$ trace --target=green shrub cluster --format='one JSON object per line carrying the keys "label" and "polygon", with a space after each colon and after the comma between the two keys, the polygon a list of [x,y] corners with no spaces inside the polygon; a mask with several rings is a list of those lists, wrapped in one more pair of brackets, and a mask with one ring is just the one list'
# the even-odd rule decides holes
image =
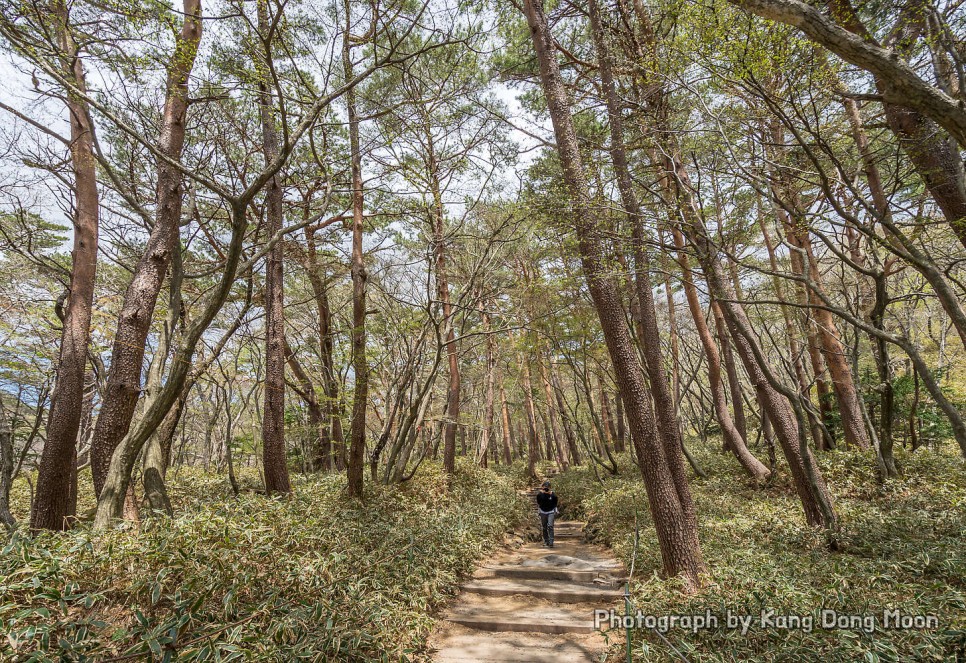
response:
{"label": "green shrub cluster", "polygon": [[[841,522],[840,551],[830,552],[821,534],[805,526],[800,506],[784,473],[763,490],[751,487],[732,458],[715,451],[694,450],[709,477],[692,479],[691,486],[698,513],[703,552],[710,571],[709,586],[695,594],[684,594],[675,583],[660,580],[661,560],[649,514],[645,490],[635,467],[625,457],[619,476],[597,478],[589,468],[573,469],[557,479],[557,491],[589,520],[589,530],[602,542],[610,543],[629,568],[633,559],[636,573],[630,587],[635,607],[649,615],[745,613],[760,619],[761,610],[819,617],[819,609],[835,609],[837,613],[882,616],[883,609],[897,609],[903,614],[932,614],[938,617],[939,629],[867,631],[863,628],[821,629],[816,618],[812,631],[752,627],[747,634],[725,628],[694,633],[678,628],[662,635],[691,661],[960,661],[966,658],[966,473],[959,455],[948,446],[941,451],[896,452],[906,475],[881,487],[876,481],[873,459],[866,453],[837,451],[821,454],[820,463],[833,492]],[[646,629],[633,634],[635,661],[680,660],[658,634]],[[635,526],[641,530],[635,557]]]}
{"label": "green shrub cluster", "polygon": [[462,463],[448,492],[440,467],[427,463],[411,482],[395,487],[368,486],[364,504],[346,502],[342,476],[298,477],[293,497],[270,498],[249,491],[234,499],[223,480],[189,470],[181,471],[171,485],[180,517],[146,521],[139,531],[119,529],[103,534],[82,526],[66,534],[14,535],[0,552],[0,622],[7,637],[0,641],[0,659],[18,661],[97,660],[125,657],[129,660],[400,661],[423,642],[433,623],[429,613],[455,591],[459,581],[523,514],[511,480]]}

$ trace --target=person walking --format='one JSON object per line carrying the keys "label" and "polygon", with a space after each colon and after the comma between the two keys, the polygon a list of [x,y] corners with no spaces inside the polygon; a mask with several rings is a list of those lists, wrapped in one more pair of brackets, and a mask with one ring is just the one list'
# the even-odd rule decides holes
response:
{"label": "person walking", "polygon": [[550,548],[554,548],[554,523],[555,517],[559,514],[558,505],[558,498],[551,488],[551,483],[548,481],[544,481],[536,497],[541,524],[543,540],[546,547]]}

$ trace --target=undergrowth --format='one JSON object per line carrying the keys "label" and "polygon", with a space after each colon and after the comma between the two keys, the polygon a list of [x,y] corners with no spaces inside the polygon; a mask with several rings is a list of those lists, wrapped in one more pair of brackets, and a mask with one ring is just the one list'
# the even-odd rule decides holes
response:
{"label": "undergrowth", "polygon": [[[912,453],[896,452],[906,474],[882,487],[875,481],[873,461],[866,453],[838,451],[822,454],[819,459],[834,498],[841,522],[840,551],[830,552],[821,534],[805,526],[801,508],[784,472],[767,488],[752,488],[733,459],[718,452],[693,450],[709,477],[692,479],[691,487],[698,514],[701,543],[710,574],[707,587],[689,596],[674,582],[660,579],[661,561],[639,472],[624,456],[619,477],[596,476],[588,467],[576,468],[558,477],[554,486],[564,503],[589,521],[589,528],[600,541],[610,543],[629,568],[633,560],[636,571],[630,588],[635,607],[645,615],[719,615],[719,628],[697,631],[669,627],[662,637],[649,628],[632,631],[635,661],[680,661],[672,646],[689,661],[966,661],[966,473],[959,455],[951,447],[938,452],[925,449]],[[905,615],[936,615],[939,628],[882,630],[885,609],[894,609]],[[812,615],[812,629],[761,627],[761,610],[774,610],[774,614]],[[871,615],[878,621],[868,630],[868,620],[848,628],[821,628],[821,609],[835,610],[837,615]],[[746,634],[726,626],[726,612],[750,614],[755,620]],[[641,532],[635,558],[634,543],[636,527]]]}
{"label": "undergrowth", "polygon": [[140,531],[119,529],[103,534],[83,525],[67,533],[15,534],[0,551],[0,622],[6,637],[0,641],[0,661],[116,660],[402,661],[424,641],[433,623],[430,612],[455,591],[459,581],[523,514],[511,479],[461,463],[448,493],[440,467],[426,463],[411,482],[393,487],[368,485],[364,504],[346,502],[342,476],[298,477],[293,497],[271,498],[250,491],[234,499],[223,479],[188,469],[178,472],[171,483],[177,518],[145,521]]}

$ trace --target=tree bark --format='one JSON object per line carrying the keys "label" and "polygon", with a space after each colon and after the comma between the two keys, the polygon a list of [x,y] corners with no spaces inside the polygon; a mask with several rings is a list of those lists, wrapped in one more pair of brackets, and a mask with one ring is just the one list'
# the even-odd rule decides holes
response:
{"label": "tree bark", "polygon": [[322,276],[323,267],[319,263],[315,240],[314,230],[307,227],[304,231],[307,245],[306,266],[316,305],[319,327],[319,342],[324,396],[321,408],[323,412],[323,424],[320,429],[319,453],[314,460],[315,468],[327,471],[333,468],[333,447],[344,448],[341,419],[339,412],[339,382],[335,371],[333,354],[334,344],[332,329],[332,318],[328,295],[328,280]]}
{"label": "tree bark", "polygon": [[502,432],[503,452],[505,464],[509,466],[512,462],[512,455],[511,451],[513,447],[512,434],[512,427],[509,414],[509,408],[506,398],[505,387],[501,378],[500,391],[502,426]]}
{"label": "tree bark", "polygon": [[832,530],[837,523],[831,499],[820,470],[802,439],[804,429],[792,404],[769,380],[770,367],[761,364],[764,358],[753,334],[752,327],[741,305],[735,302],[733,288],[719,261],[717,249],[713,246],[696,212],[696,204],[691,198],[690,178],[676,153],[668,152],[664,167],[676,190],[676,198],[681,205],[686,234],[694,246],[710,290],[721,307],[738,354],[749,378],[770,420],[787,461],[808,524]]}
{"label": "tree bark", "polygon": [[[174,253],[178,249],[178,238],[184,194],[181,171],[166,160],[157,159],[157,204],[154,221],[144,252],[139,259],[125,294],[115,333],[107,384],[92,440],[91,463],[95,492],[99,495],[104,485],[113,453],[130,428],[141,392],[142,367],[146,340],[159,294]],[[188,82],[195,62],[202,31],[201,0],[183,0],[184,21],[168,66],[165,102],[161,123],[159,151],[175,162],[180,160],[185,140],[188,104]]]}
{"label": "tree bark", "polygon": [[479,464],[483,467],[487,467],[487,453],[493,433],[494,413],[494,396],[496,365],[496,352],[495,343],[490,328],[490,318],[484,302],[480,301],[480,310],[483,326],[483,330],[486,337],[486,388],[483,419],[483,429],[479,446],[478,459]]}
{"label": "tree bark", "polygon": [[[70,146],[74,201],[72,265],[56,369],[56,381],[52,393],[47,429],[47,440],[42,453],[31,517],[31,529],[63,530],[69,526],[68,519],[74,515],[72,495],[76,496],[76,476],[74,469],[77,436],[81,418],[97,260],[99,205],[93,144],[93,128],[87,104],[78,95],[68,92],[66,96],[71,136]],[[80,91],[87,91],[82,59],[70,33],[68,8],[64,0],[54,2],[52,21],[61,53],[61,65],[64,74]]]}

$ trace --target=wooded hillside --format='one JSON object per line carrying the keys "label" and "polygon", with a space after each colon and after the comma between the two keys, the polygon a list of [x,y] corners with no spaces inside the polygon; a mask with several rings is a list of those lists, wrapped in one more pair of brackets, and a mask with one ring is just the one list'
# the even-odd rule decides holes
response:
{"label": "wooded hillside", "polygon": [[843,634],[677,637],[675,648],[649,632],[631,635],[638,660],[773,660],[820,652],[831,660],[957,660],[964,655],[966,484],[966,12],[958,1],[663,0],[322,2],[268,0],[166,3],[0,0],[0,453],[0,518],[10,536],[0,558],[0,655],[18,660],[131,658],[372,660],[424,655],[433,612],[478,560],[528,513],[514,490],[559,471],[561,499],[589,521],[590,534],[639,570],[629,592],[658,612],[783,604],[789,609],[875,611],[894,604],[940,616],[940,630]]}

